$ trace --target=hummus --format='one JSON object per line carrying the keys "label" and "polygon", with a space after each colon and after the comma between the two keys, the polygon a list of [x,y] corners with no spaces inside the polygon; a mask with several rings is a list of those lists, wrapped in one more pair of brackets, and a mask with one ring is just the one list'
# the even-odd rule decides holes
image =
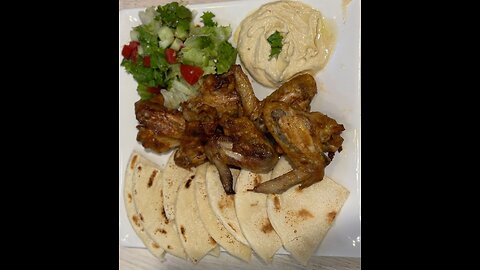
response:
{"label": "hummus", "polygon": [[[277,87],[299,73],[308,72],[313,75],[326,65],[335,45],[335,34],[331,24],[324,18],[320,12],[303,3],[295,1],[279,1],[266,4],[244,19],[237,30],[235,37],[238,53],[243,65],[256,81],[267,87]],[[283,46],[278,58],[270,58],[271,46],[266,39],[276,31],[280,32],[283,37]]]}

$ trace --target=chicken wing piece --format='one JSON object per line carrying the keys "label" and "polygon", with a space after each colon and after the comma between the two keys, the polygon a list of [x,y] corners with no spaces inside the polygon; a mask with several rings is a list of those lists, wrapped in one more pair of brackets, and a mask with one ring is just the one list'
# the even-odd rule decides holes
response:
{"label": "chicken wing piece", "polygon": [[137,137],[136,136],[137,141],[141,142],[142,146],[146,149],[150,149],[156,152],[161,153],[167,152],[172,149],[178,147],[181,143],[179,139],[173,138],[166,136],[156,134],[150,129],[145,128],[141,126],[137,126],[138,130]]}
{"label": "chicken wing piece", "polygon": [[293,108],[293,106],[283,102],[267,102],[264,107],[263,116],[266,126],[271,134],[287,156],[293,168],[291,172],[256,186],[253,191],[261,193],[282,193],[291,187],[301,183],[300,188],[302,189],[322,180],[324,176],[324,170],[331,160],[324,152],[333,153],[336,151],[341,151],[341,145],[343,141],[340,135],[344,129],[343,125],[339,125],[335,120],[327,116],[317,112],[312,113]]}
{"label": "chicken wing piece", "polygon": [[294,108],[298,110],[306,111],[310,111],[310,104],[317,92],[317,87],[316,82],[313,76],[307,73],[305,73],[296,76],[282,85],[275,91],[263,100],[262,101],[263,104],[273,102],[282,102],[290,105]]}
{"label": "chicken wing piece", "polygon": [[179,148],[176,152],[174,158],[176,165],[177,165],[186,169],[189,169],[200,165],[207,161],[204,146],[211,137],[215,134],[216,128],[218,124],[217,121],[194,121],[192,122],[187,122],[185,131],[184,135],[181,139],[181,143]]}
{"label": "chicken wing piece", "polygon": [[253,88],[247,76],[239,65],[234,65],[231,69],[235,77],[235,82],[236,90],[240,96],[245,116],[249,117],[263,133],[268,131],[264,125],[262,113],[265,103],[277,101],[289,104],[294,108],[305,111],[310,111],[310,104],[317,91],[317,86],[314,78],[308,73],[299,75],[293,78],[284,84],[263,100],[259,102],[254,93]]}
{"label": "chicken wing piece", "polygon": [[244,114],[248,117],[253,121],[261,117],[262,109],[262,104],[255,95],[253,88],[247,76],[243,71],[240,65],[233,65],[231,68],[235,78],[235,88],[239,95],[240,96],[244,112]]}
{"label": "chicken wing piece", "polygon": [[243,114],[240,97],[235,90],[235,78],[231,71],[220,75],[210,75],[206,77],[199,91],[198,95],[183,103],[182,104],[182,112],[183,116],[186,121],[186,128],[179,147],[174,158],[177,165],[184,168],[190,168],[198,166],[207,161],[204,147],[207,142],[215,133],[220,117],[237,117]]}
{"label": "chicken wing piece", "polygon": [[163,99],[161,95],[158,95],[150,100],[140,100],[135,103],[135,111],[136,117],[139,123],[140,124],[136,126],[139,131],[137,135],[137,141],[141,142],[144,148],[152,150],[159,153],[165,152],[179,145],[185,129],[185,121],[180,111],[170,110],[163,106]]}
{"label": "chicken wing piece", "polygon": [[197,96],[194,97],[182,104],[182,111],[184,111],[184,116],[187,121],[198,120],[206,120],[202,117],[208,117],[208,120],[215,118],[219,119],[223,116],[239,117],[243,115],[242,103],[239,95],[235,89],[235,78],[231,71],[220,75],[210,75],[205,78]]}
{"label": "chicken wing piece", "polygon": [[230,165],[247,169],[257,173],[265,173],[273,169],[278,161],[278,156],[273,146],[261,131],[256,128],[255,124],[246,117],[234,118],[227,118],[223,117],[220,123],[223,129],[223,134],[218,134],[212,137],[205,146],[205,152],[208,158],[218,169],[223,186],[227,194],[235,194],[233,187],[233,179],[227,165]]}

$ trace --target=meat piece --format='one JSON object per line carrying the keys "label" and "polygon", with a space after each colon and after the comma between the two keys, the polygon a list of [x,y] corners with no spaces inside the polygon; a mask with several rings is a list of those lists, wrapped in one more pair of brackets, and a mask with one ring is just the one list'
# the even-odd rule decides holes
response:
{"label": "meat piece", "polygon": [[174,160],[176,165],[184,168],[188,169],[199,166],[207,161],[207,158],[205,154],[204,144],[200,140],[196,138],[192,138],[191,140],[183,140],[179,148],[175,153]]}
{"label": "meat piece", "polygon": [[317,88],[315,80],[310,74],[306,73],[297,76],[285,83],[262,101],[258,100],[255,95],[251,84],[248,78],[239,65],[234,65],[231,69],[235,77],[236,90],[240,95],[244,111],[244,115],[250,118],[262,132],[267,132],[266,126],[264,126],[262,113],[265,103],[278,101],[289,104],[294,108],[299,110],[308,111],[310,110],[310,103],[317,92]]}
{"label": "meat piece", "polygon": [[231,68],[235,78],[235,87],[241,99],[242,104],[245,115],[249,117],[254,122],[261,117],[262,109],[262,104],[257,98],[254,93],[253,88],[247,76],[243,71],[240,65],[233,65]]}
{"label": "meat piece", "polygon": [[205,78],[198,95],[183,103],[182,104],[182,114],[186,122],[186,126],[185,131],[180,141],[180,146],[175,156],[176,165],[186,168],[195,167],[207,161],[205,153],[204,146],[207,142],[215,133],[220,117],[237,117],[243,115],[243,110],[240,97],[235,90],[235,78],[231,71],[220,75],[210,75]]}
{"label": "meat piece", "polygon": [[202,121],[206,119],[210,120],[219,119],[224,116],[237,117],[241,116],[243,113],[242,103],[239,95],[235,89],[235,78],[231,71],[220,75],[216,75],[210,74],[205,78],[198,95],[183,103],[182,106],[182,110],[187,121],[198,120]]}
{"label": "meat piece", "polygon": [[178,139],[160,135],[156,134],[150,129],[145,128],[141,126],[137,126],[138,130],[137,137],[136,136],[137,141],[141,142],[142,146],[146,149],[150,149],[156,152],[161,153],[167,152],[172,149],[180,145],[180,140]]}
{"label": "meat piece", "polygon": [[217,134],[210,139],[205,147],[205,152],[208,158],[218,169],[223,186],[227,194],[235,194],[233,187],[233,179],[227,165],[239,167],[258,173],[265,173],[273,169],[278,160],[278,156],[270,142],[261,131],[256,128],[252,121],[245,117],[235,118],[227,118],[223,117],[220,123],[223,129],[223,134]]}
{"label": "meat piece", "polygon": [[[317,112],[312,113],[297,109],[283,102],[267,102],[264,107],[263,114],[263,118],[266,126],[279,145],[287,156],[293,168],[291,172],[256,186],[253,191],[261,193],[282,193],[291,187],[301,183],[300,190],[322,180],[324,176],[324,169],[330,162],[333,155],[336,151],[341,151],[341,146],[343,139],[340,135],[344,129],[343,125],[338,124],[335,120],[321,113]],[[324,152],[328,153],[328,157]]]}
{"label": "meat piece", "polygon": [[140,124],[136,126],[139,131],[137,135],[137,141],[141,142],[144,148],[152,150],[159,153],[165,152],[180,145],[180,140],[183,136],[186,124],[181,112],[174,110],[170,110],[163,106],[163,97],[158,95],[150,100],[140,100],[135,103],[135,111],[136,117],[139,123]]}
{"label": "meat piece", "polygon": [[310,104],[317,92],[317,87],[316,82],[313,76],[307,73],[298,75],[293,78],[285,83],[275,91],[262,101],[263,104],[271,102],[282,102],[291,105],[295,109],[305,111],[310,111]]}
{"label": "meat piece", "polygon": [[187,169],[198,166],[202,164],[208,160],[205,154],[204,146],[207,142],[215,133],[217,125],[217,121],[194,121],[192,122],[187,122],[185,131],[181,141],[180,147],[176,153],[174,158],[176,165]]}

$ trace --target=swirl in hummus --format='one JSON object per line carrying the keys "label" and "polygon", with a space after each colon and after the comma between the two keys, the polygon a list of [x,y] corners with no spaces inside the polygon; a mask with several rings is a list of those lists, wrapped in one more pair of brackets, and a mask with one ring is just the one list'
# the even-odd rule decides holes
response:
{"label": "swirl in hummus", "polygon": [[[295,1],[279,1],[266,4],[244,19],[237,30],[235,37],[240,58],[244,66],[256,81],[268,87],[277,87],[299,73],[308,72],[313,75],[322,69],[327,63],[335,45],[335,33],[330,23],[324,18],[320,12],[303,3]],[[271,47],[266,39],[276,31],[280,32],[283,37],[283,47],[277,58],[269,58]]]}

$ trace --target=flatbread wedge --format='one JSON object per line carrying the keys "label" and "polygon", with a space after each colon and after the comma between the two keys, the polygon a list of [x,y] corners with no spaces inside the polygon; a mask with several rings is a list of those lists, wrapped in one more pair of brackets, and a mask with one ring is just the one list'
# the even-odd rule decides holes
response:
{"label": "flatbread wedge", "polygon": [[[245,245],[249,246],[248,242],[242,232],[236,215],[234,201],[234,195],[227,195],[222,185],[217,168],[213,164],[209,164],[207,168],[206,177],[206,185],[209,203],[215,214],[229,232],[239,241]],[[235,182],[240,170],[231,169],[234,182]]]}
{"label": "flatbread wedge", "polygon": [[[209,234],[200,218],[198,208],[195,199],[195,185],[198,173],[198,169],[196,175],[186,179],[182,179],[182,182],[178,190],[177,200],[175,214],[175,222],[177,230],[180,234],[180,240],[191,262],[195,264],[201,260],[208,253],[217,246],[216,242]],[[204,164],[200,166],[205,166],[208,164]]]}
{"label": "flatbread wedge", "polygon": [[136,208],[133,198],[133,172],[137,163],[138,162],[145,163],[146,159],[137,152],[135,150],[131,155],[129,159],[125,173],[124,182],[124,199],[125,207],[128,217],[132,227],[137,235],[150,252],[156,257],[163,260],[165,252],[158,243],[151,239],[146,233],[143,225],[143,221],[141,220]]}
{"label": "flatbread wedge", "polygon": [[152,162],[148,162],[145,158],[142,162],[138,162],[135,167],[133,173],[133,197],[139,217],[143,222],[146,234],[163,248],[168,253],[181,258],[185,259],[186,255],[178,234],[174,228],[174,223],[169,221],[166,217],[163,206],[162,187],[162,170]]}
{"label": "flatbread wedge", "polygon": [[189,170],[179,167],[175,164],[174,157],[176,150],[170,156],[165,167],[163,174],[164,175],[163,182],[163,197],[164,207],[166,215],[169,221],[173,222],[175,218],[175,208],[178,191],[178,189],[181,183],[180,179],[187,179],[195,175],[195,168]]}
{"label": "flatbread wedge", "polygon": [[[320,243],[323,239],[335,220],[348,197],[349,191],[326,176],[322,181],[302,190],[295,186],[279,195],[273,194],[268,195],[267,204],[267,208],[268,216],[273,227],[280,237],[284,247],[301,264],[306,265],[309,259],[315,251]],[[292,169],[289,163],[282,156],[272,173],[272,178],[276,177],[285,173]]]}
{"label": "flatbread wedge", "polygon": [[235,238],[224,226],[215,214],[209,203],[206,186],[206,173],[208,164],[203,164],[197,168],[195,187],[195,197],[201,220],[211,237],[229,253],[234,256],[246,262],[250,262],[251,258],[251,249],[237,240]]}
{"label": "flatbread wedge", "polygon": [[235,190],[235,204],[236,214],[243,234],[249,242],[251,248],[267,263],[271,263],[276,252],[282,245],[281,239],[277,234],[272,226],[268,217],[267,208],[267,195],[250,191],[257,185],[263,182],[270,180],[271,173],[261,174],[257,174],[245,169],[242,169],[237,179]]}

